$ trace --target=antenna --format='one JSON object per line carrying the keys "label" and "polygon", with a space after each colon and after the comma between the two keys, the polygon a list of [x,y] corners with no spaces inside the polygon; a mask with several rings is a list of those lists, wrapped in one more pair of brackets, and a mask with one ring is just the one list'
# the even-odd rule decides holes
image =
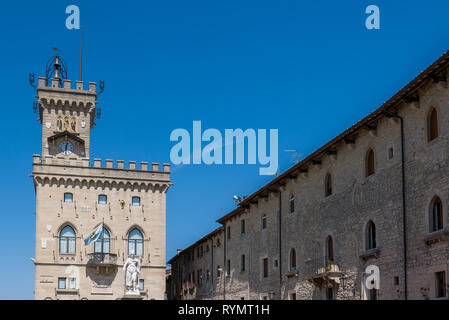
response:
{"label": "antenna", "polygon": [[297,150],[296,149],[292,150],[284,150],[285,152],[289,152],[294,153],[292,161],[291,159],[290,161],[295,163],[296,165],[299,161],[299,158],[302,157],[303,154],[299,154]]}
{"label": "antenna", "polygon": [[82,23],[80,26],[80,81],[82,81]]}

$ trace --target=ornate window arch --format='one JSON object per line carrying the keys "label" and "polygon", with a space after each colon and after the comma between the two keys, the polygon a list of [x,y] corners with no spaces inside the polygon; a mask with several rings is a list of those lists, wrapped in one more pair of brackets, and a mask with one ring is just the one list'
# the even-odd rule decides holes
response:
{"label": "ornate window arch", "polygon": [[132,255],[143,256],[144,245],[143,240],[143,234],[139,228],[135,227],[128,233],[128,255]]}
{"label": "ornate window arch", "polygon": [[104,227],[102,233],[100,237],[94,244],[94,252],[97,253],[110,253],[110,239],[111,237],[108,228]]}
{"label": "ornate window arch", "polygon": [[59,233],[59,250],[60,254],[75,254],[76,252],[76,233],[74,229],[69,225],[64,226]]}

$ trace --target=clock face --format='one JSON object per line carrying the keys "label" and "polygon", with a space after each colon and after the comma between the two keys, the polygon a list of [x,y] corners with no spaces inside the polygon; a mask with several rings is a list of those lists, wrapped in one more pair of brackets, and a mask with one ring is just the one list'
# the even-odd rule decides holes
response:
{"label": "clock face", "polygon": [[74,147],[72,143],[68,141],[64,141],[59,144],[59,150],[62,154],[67,155],[71,155],[69,154],[73,153]]}

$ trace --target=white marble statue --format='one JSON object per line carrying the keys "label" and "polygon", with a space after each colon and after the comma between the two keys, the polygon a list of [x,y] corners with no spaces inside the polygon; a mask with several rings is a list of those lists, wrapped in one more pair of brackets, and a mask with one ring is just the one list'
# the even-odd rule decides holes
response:
{"label": "white marble statue", "polygon": [[126,294],[140,294],[138,285],[138,281],[141,267],[141,260],[139,257],[135,256],[130,256],[126,261],[123,267],[123,269],[125,272],[125,290]]}

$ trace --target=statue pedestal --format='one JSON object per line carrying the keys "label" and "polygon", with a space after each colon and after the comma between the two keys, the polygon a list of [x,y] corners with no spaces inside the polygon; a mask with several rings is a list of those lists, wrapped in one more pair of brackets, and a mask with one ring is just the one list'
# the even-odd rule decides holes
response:
{"label": "statue pedestal", "polygon": [[125,300],[142,300],[143,298],[143,296],[139,293],[141,292],[125,292],[124,296],[120,299]]}

